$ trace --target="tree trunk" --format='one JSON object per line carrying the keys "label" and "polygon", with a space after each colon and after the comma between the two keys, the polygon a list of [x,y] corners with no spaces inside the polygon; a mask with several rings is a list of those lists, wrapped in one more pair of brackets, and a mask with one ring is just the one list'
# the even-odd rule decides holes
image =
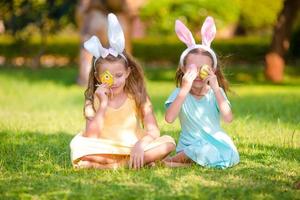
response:
{"label": "tree trunk", "polygon": [[45,25],[45,20],[43,20],[44,22],[40,27],[41,37],[41,43],[39,49],[39,50],[36,55],[32,58],[32,62],[30,67],[33,69],[37,69],[41,67],[41,58],[44,54],[46,49],[47,43],[48,31],[46,29]]}
{"label": "tree trunk", "polygon": [[300,0],[285,0],[284,5],[282,10],[279,14],[274,29],[273,36],[270,48],[270,50],[265,57],[266,64],[265,69],[265,75],[266,79],[270,80],[273,82],[281,82],[283,79],[284,66],[285,66],[284,56],[287,51],[289,47],[290,37],[293,24],[297,16],[299,10],[300,4]]}

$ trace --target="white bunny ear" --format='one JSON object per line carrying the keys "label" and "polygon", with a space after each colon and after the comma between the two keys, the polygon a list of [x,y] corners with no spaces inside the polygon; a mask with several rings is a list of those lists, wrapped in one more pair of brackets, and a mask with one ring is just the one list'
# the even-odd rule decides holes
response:
{"label": "white bunny ear", "polygon": [[202,26],[201,30],[202,40],[202,44],[206,46],[210,47],[211,43],[215,37],[216,33],[216,27],[214,21],[214,19],[212,17],[208,16],[205,20]]}
{"label": "white bunny ear", "polygon": [[123,31],[121,26],[117,18],[114,14],[110,13],[108,16],[108,38],[110,45],[111,48],[116,51],[120,54],[124,51],[125,45],[125,40]]}
{"label": "white bunny ear", "polygon": [[190,31],[180,20],[176,20],[175,25],[175,31],[179,39],[187,45],[187,47],[191,47],[191,46],[195,45],[195,41],[193,37],[191,32]]}
{"label": "white bunny ear", "polygon": [[97,37],[95,36],[93,36],[83,44],[84,48],[88,51],[97,59],[107,50],[101,45],[101,43]]}

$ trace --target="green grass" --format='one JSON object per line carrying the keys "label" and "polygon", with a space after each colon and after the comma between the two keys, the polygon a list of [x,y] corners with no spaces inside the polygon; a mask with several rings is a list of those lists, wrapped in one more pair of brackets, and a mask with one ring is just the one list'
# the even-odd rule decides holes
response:
{"label": "green grass", "polygon": [[[234,66],[225,71],[232,82],[232,88],[235,93],[229,95],[233,108],[235,119],[233,123],[223,126],[226,131],[233,139],[240,153],[241,161],[236,167],[224,170],[208,169],[195,165],[189,168],[179,169],[171,169],[158,166],[153,169],[146,168],[139,171],[124,169],[116,171],[82,170],[73,170],[70,161],[69,143],[73,136],[84,127],[84,121],[82,115],[83,93],[84,89],[79,87],[74,84],[77,72],[74,68],[64,68],[42,69],[32,71],[28,69],[0,68],[0,195],[0,199],[174,199],[300,199],[300,190],[295,189],[295,182],[300,182],[300,123],[300,75],[296,68],[288,68],[284,83],[279,85],[272,85],[262,80],[262,71],[260,67],[253,68],[245,66]],[[162,134],[169,134],[177,139],[180,129],[178,121],[173,125],[166,124],[163,119],[164,111],[163,103],[174,87],[172,80],[174,69],[146,69],[148,79],[147,83]]]}

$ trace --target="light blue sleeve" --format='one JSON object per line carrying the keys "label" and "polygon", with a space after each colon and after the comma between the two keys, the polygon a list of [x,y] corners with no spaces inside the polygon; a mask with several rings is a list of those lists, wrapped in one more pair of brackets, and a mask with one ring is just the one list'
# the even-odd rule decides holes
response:
{"label": "light blue sleeve", "polygon": [[180,89],[178,88],[176,88],[171,94],[165,102],[165,107],[168,108],[176,98],[178,94]]}
{"label": "light blue sleeve", "polygon": [[[223,88],[220,87],[221,91],[222,94],[229,106],[231,107],[231,104],[226,95]],[[215,97],[215,102],[218,112],[219,110],[219,106]]]}

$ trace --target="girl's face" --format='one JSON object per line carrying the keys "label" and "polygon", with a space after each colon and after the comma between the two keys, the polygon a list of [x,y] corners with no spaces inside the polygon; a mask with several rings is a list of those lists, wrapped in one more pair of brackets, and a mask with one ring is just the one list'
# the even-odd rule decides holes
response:
{"label": "girl's face", "polygon": [[[200,54],[201,53],[196,53],[198,54],[188,54],[188,56],[186,58],[186,63],[184,67],[183,68],[183,72],[185,73],[189,70],[193,70],[189,67],[194,64],[195,65],[197,70],[197,74],[199,74],[200,71],[202,66],[204,65],[208,65],[211,70],[212,68],[212,60],[209,56]],[[197,88],[200,89],[204,87],[206,83],[198,75],[193,82],[192,87],[192,88],[197,89]]]}
{"label": "girl's face", "polygon": [[98,69],[99,74],[98,72],[96,75],[99,82],[101,74],[105,72],[107,69],[112,75],[114,80],[112,86],[110,87],[113,93],[114,94],[118,94],[124,91],[126,80],[130,73],[130,68],[126,68],[125,64],[121,60],[112,62],[103,60],[103,62],[101,62],[100,66]]}

